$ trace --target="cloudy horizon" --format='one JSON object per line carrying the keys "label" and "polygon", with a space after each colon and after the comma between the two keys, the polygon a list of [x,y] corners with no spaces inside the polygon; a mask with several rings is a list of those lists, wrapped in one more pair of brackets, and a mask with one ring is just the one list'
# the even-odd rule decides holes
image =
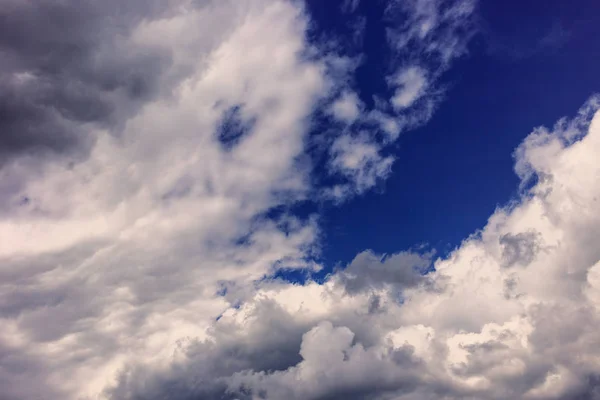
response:
{"label": "cloudy horizon", "polygon": [[[595,66],[594,49],[582,51],[578,47],[593,25],[570,14],[548,16],[547,24],[513,39],[492,24],[494,13],[474,0],[348,0],[326,3],[310,0],[29,1],[0,0],[0,277],[0,400],[133,400],[268,399],[273,400],[600,399],[600,162],[600,87],[596,72],[585,73],[581,59]],[[541,71],[537,82],[528,69],[538,61],[574,88],[571,96]],[[531,97],[519,94],[535,83],[544,88]],[[571,53],[571,71],[560,64]],[[443,141],[467,144],[458,151]],[[455,173],[463,165],[474,173]]]}

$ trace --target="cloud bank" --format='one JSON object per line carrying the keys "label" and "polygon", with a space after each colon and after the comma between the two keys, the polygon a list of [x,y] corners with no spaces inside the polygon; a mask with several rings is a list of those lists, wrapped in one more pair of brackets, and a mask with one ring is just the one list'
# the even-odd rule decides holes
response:
{"label": "cloud bank", "polygon": [[[454,59],[464,54],[470,33],[471,2],[414,1],[388,4],[391,62],[388,80],[391,95],[368,108],[353,87],[351,76],[359,62],[308,39],[310,17],[300,2],[256,0],[234,1],[101,2],[1,0],[0,56],[5,67],[0,76],[0,331],[0,384],[2,399],[276,399],[595,398],[599,391],[598,316],[600,286],[597,154],[600,148],[600,117],[592,118],[599,101],[592,98],[576,118],[534,131],[515,152],[516,170],[523,182],[523,197],[492,215],[484,229],[463,242],[448,258],[434,260],[434,252],[407,251],[386,257],[367,251],[322,283],[293,284],[266,278],[280,268],[320,269],[315,260],[321,235],[317,217],[300,218],[287,212],[272,218],[270,209],[312,197],[341,201],[371,188],[390,173],[394,157],[385,151],[402,131],[427,121],[440,98],[439,79]],[[333,182],[326,185],[314,180],[315,163],[307,149],[314,144],[314,114],[323,109],[332,126],[317,143]],[[355,12],[359,2],[347,2],[345,12]]]}
{"label": "cloud bank", "polygon": [[[560,120],[552,130],[537,127],[515,152],[517,170],[539,177],[519,199],[495,211],[484,228],[467,239],[447,257],[433,261],[433,253],[403,252],[384,258],[369,252],[361,253],[344,270],[333,272],[323,284],[294,285],[280,281],[263,281],[252,296],[238,308],[230,308],[210,327],[207,339],[190,338],[177,350],[170,365],[152,369],[146,362],[132,365],[121,374],[118,384],[107,392],[110,399],[140,398],[323,399],[502,399],[594,399],[600,396],[598,374],[600,362],[598,331],[600,327],[600,260],[598,202],[600,191],[597,181],[600,171],[594,156],[600,149],[600,99],[593,97],[573,120]],[[435,272],[421,274],[433,263]]]}

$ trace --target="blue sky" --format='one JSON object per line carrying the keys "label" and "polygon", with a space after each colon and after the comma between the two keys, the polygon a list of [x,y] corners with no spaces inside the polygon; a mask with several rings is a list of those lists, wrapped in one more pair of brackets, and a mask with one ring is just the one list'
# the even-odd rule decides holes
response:
{"label": "blue sky", "polygon": [[[538,1],[494,2],[479,3],[477,23],[479,32],[469,46],[469,53],[444,75],[442,82],[448,87],[444,100],[427,124],[403,135],[392,150],[397,155],[392,174],[379,189],[354,199],[340,207],[327,207],[324,214],[326,244],[322,255],[328,264],[350,262],[356,253],[368,248],[381,253],[390,253],[425,243],[443,253],[455,247],[471,233],[483,227],[495,208],[505,204],[518,194],[519,179],[513,171],[513,151],[535,126],[554,124],[555,119],[574,113],[584,99],[596,92],[600,83],[596,72],[600,69],[600,43],[591,39],[600,35],[600,28],[594,15],[598,13],[598,5],[593,1],[570,2],[548,1],[541,7]],[[381,2],[362,2],[357,12],[367,16],[365,39],[366,65],[357,72],[357,87],[366,102],[380,85],[386,52],[382,47]],[[330,19],[343,26],[345,18],[334,2],[308,2],[324,30],[336,30]]]}
{"label": "blue sky", "polygon": [[64,0],[0,1],[0,400],[499,400],[600,400],[600,5],[595,1],[361,0]]}

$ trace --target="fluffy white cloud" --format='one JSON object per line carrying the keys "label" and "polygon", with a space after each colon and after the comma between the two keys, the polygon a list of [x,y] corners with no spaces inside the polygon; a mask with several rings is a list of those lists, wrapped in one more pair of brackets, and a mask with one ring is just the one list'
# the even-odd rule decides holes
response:
{"label": "fluffy white cloud", "polygon": [[[600,238],[598,167],[595,156],[600,149],[600,112],[588,124],[600,101],[593,98],[575,120],[559,122],[552,131],[541,128],[533,132],[516,151],[516,165],[541,177],[518,201],[496,211],[482,230],[464,241],[451,255],[434,263],[436,271],[425,276],[415,273],[431,264],[431,254],[401,253],[384,259],[371,253],[360,254],[346,269],[334,273],[324,284],[291,285],[283,282],[264,282],[252,298],[236,309],[231,308],[214,324],[209,338],[188,345],[185,355],[165,370],[149,370],[144,364],[133,366],[111,393],[115,399],[142,393],[147,398],[159,398],[157,387],[170,392],[176,398],[204,394],[204,398],[293,399],[367,398],[380,399],[488,399],[511,398],[534,399],[593,399],[599,396],[600,344],[597,333],[600,326],[599,282]],[[139,386],[141,382],[153,382],[154,392]],[[177,388],[168,382],[182,383]]]}
{"label": "fluffy white cloud", "polygon": [[[92,144],[88,154],[77,161],[56,156],[41,163],[37,156],[23,155],[2,167],[2,218],[0,222],[0,254],[2,267],[1,302],[2,393],[5,398],[75,398],[99,393],[131,359],[157,365],[170,359],[175,341],[187,336],[203,338],[212,322],[229,304],[218,293],[225,287],[243,287],[271,272],[281,261],[292,267],[311,266],[306,260],[318,231],[313,221],[300,221],[288,215],[274,221],[260,216],[276,205],[304,196],[307,190],[307,168],[297,161],[303,153],[309,115],[317,101],[328,93],[329,84],[323,61],[305,58],[308,48],[304,38],[307,21],[302,9],[289,2],[252,0],[244,2],[214,2],[200,6],[181,1],[165,15],[141,14],[118,45],[128,53],[151,47],[173,61],[157,80],[165,84],[164,93],[148,101],[121,122],[120,130],[98,124],[80,127]],[[221,125],[235,122],[240,131],[236,137],[226,137]]]}

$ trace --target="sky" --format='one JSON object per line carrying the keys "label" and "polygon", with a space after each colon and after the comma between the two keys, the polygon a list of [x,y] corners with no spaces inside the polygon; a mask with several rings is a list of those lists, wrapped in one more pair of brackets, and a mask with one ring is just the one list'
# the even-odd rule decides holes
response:
{"label": "sky", "polygon": [[600,6],[595,1],[357,0],[104,0],[0,0],[0,349],[0,400],[269,400],[600,399],[600,163],[600,41]]}

